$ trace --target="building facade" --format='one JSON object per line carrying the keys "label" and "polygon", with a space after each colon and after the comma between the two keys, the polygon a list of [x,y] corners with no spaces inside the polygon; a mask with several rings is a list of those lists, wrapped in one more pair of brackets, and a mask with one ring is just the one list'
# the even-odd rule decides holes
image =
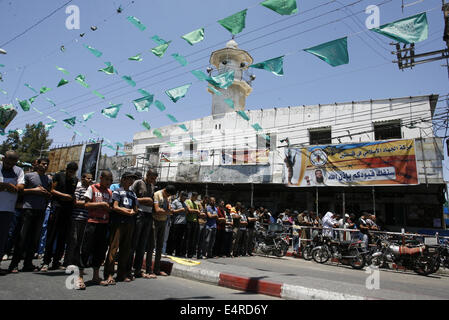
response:
{"label": "building facade", "polygon": [[[154,136],[150,130],[135,133],[133,141],[133,155],[137,157],[140,169],[149,166],[158,167],[160,183],[174,183],[181,189],[214,195],[227,201],[241,201],[247,204],[268,207],[275,215],[286,208],[315,210],[322,214],[329,210],[341,213],[375,212],[379,220],[391,230],[421,228],[444,228],[443,209],[445,187],[442,169],[443,152],[442,139],[434,136],[432,123],[438,99],[438,95],[432,95],[334,103],[326,104],[254,110],[245,111],[249,120],[243,118],[236,111],[245,109],[245,98],[251,91],[251,82],[255,77],[243,77],[253,59],[233,42],[227,44],[226,48],[212,53],[211,62],[220,73],[234,68],[238,75],[230,91],[214,87],[223,94],[218,95],[207,89],[213,95],[211,116],[158,128],[163,137]],[[286,182],[285,147],[304,147],[316,145],[336,145],[394,139],[414,139],[419,184],[394,186],[300,187],[288,187]],[[232,99],[238,107],[232,108],[224,105],[224,99]]]}

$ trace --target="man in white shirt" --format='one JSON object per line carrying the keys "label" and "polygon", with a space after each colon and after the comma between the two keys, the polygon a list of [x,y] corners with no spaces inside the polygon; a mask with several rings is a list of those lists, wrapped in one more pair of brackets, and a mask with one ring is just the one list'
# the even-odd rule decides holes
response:
{"label": "man in white shirt", "polygon": [[[7,151],[0,166],[0,257],[3,257],[8,235],[9,227],[13,216],[18,195],[19,192],[24,189],[24,173],[22,169],[16,166],[19,157],[15,151],[9,150],[11,151]],[[6,272],[0,272],[2,275]]]}

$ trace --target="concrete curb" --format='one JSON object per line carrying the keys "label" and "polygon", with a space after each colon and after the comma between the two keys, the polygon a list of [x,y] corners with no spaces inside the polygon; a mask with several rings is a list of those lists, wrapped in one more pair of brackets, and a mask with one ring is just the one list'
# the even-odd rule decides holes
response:
{"label": "concrete curb", "polygon": [[242,291],[268,295],[285,299],[324,300],[370,300],[371,298],[364,297],[317,289],[262,280],[256,277],[245,277],[211,270],[203,269],[197,266],[187,266],[165,261],[161,265],[161,269],[171,275],[191,280],[204,282],[209,284],[216,285]]}

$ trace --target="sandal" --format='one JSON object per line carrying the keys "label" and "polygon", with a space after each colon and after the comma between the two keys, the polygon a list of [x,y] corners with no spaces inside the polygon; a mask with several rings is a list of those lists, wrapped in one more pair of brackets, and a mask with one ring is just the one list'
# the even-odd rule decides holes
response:
{"label": "sandal", "polygon": [[144,278],[149,279],[155,279],[158,277],[153,273],[149,274],[145,273],[143,275]]}
{"label": "sandal", "polygon": [[85,290],[86,288],[86,286],[83,280],[79,278],[78,278],[77,282],[75,286],[75,290]]}
{"label": "sandal", "polygon": [[168,274],[163,271],[158,272],[160,273],[156,273],[157,275],[164,276],[168,276]]}
{"label": "sandal", "polygon": [[10,273],[15,273],[15,274],[19,273],[18,267],[12,267],[14,268],[9,268],[8,271]]}

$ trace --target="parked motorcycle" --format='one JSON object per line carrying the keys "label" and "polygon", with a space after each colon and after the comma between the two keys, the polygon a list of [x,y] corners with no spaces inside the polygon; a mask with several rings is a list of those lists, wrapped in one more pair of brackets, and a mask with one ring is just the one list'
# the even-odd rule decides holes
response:
{"label": "parked motorcycle", "polygon": [[436,271],[436,252],[435,248],[431,248],[423,244],[410,244],[404,245],[391,241],[386,237],[380,238],[376,252],[375,250],[368,259],[371,265],[382,267],[391,263],[413,270],[420,275],[427,275]]}
{"label": "parked motorcycle", "polygon": [[303,259],[308,261],[312,260],[312,250],[316,247],[323,245],[324,241],[323,236],[321,233],[317,233],[312,239],[312,241],[308,242],[308,243],[301,251],[301,252]]}
{"label": "parked motorcycle", "polygon": [[278,224],[270,224],[267,230],[260,228],[256,230],[256,235],[255,252],[259,252],[266,255],[274,255],[278,257],[282,257],[286,255],[289,247],[289,239],[287,234],[283,234],[284,229],[282,225]]}
{"label": "parked motorcycle", "polygon": [[434,258],[435,256],[434,269],[433,273],[434,272],[438,271],[440,267],[442,267],[446,269],[449,269],[449,243],[447,240],[442,244],[440,244],[435,247],[435,253]]}
{"label": "parked motorcycle", "polygon": [[323,236],[323,244],[312,249],[312,256],[315,261],[322,264],[326,262],[331,258],[339,259],[337,260],[344,264],[348,264],[355,269],[362,269],[365,265],[365,251],[362,246],[362,241],[343,241],[335,240],[329,237]]}

